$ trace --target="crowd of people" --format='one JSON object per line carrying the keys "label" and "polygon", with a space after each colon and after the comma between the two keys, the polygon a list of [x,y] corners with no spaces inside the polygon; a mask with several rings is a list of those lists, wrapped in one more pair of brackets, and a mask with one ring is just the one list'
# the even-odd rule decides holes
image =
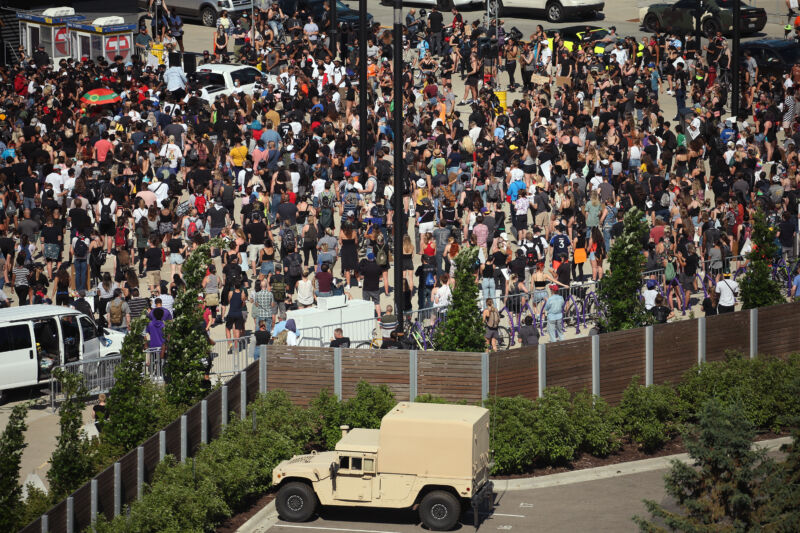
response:
{"label": "crowd of people", "polygon": [[[358,38],[353,28],[342,28],[333,48],[327,1],[320,17],[301,10],[288,14],[269,1],[253,18],[220,16],[212,48],[203,53],[202,63],[241,62],[262,70],[252,94],[240,88],[208,102],[201,89],[172,67],[149,65],[144,52],[154,38],[183,49],[183,23],[168,10],[155,15],[151,35],[142,27],[134,57],[65,59],[54,65],[41,50],[4,69],[0,104],[0,283],[14,288],[0,293],[5,304],[53,303],[64,306],[94,294],[96,320],[121,331],[146,308],[152,307],[151,346],[156,346],[182,282],[182,266],[188,253],[211,236],[225,240],[202,282],[207,330],[224,323],[227,337],[236,338],[250,330],[281,343],[296,344],[300,335],[286,311],[315,305],[318,299],[345,293],[374,302],[377,316],[384,315],[392,290],[402,290],[406,311],[449,306],[457,254],[467,246],[480,249],[475,271],[488,343],[496,348],[499,307],[546,317],[550,340],[562,339],[564,311],[574,286],[603,279],[610,247],[622,230],[624,213],[636,206],[652,228],[641,249],[653,280],[642,284],[646,305],[664,322],[682,303],[656,290],[676,278],[688,297],[702,294],[706,314],[733,310],[737,290],[728,259],[748,252],[754,211],[762,208],[776,228],[786,262],[793,261],[797,229],[798,107],[795,96],[796,71],[780,77],[762,74],[755,59],[746,56],[739,121],[730,116],[730,45],[720,33],[699,42],[689,35],[652,34],[641,40],[617,37],[613,28],[603,38],[611,50],[599,56],[591,39],[566,46],[560,35],[539,29],[526,38],[518,30],[467,21],[455,8],[450,15],[409,11],[404,29],[404,70],[393,73],[391,33],[374,24],[367,39],[367,81],[358,83]],[[121,95],[120,104],[88,106],[79,100],[86,91],[106,87]],[[393,257],[393,195],[402,194],[402,257]],[[393,152],[403,150],[403,190],[394,190]],[[539,342],[537,329],[529,320],[520,336],[524,344]],[[403,105],[402,132],[392,130],[392,106]],[[402,268],[403,287],[391,287],[389,268]],[[361,97],[368,102],[368,123],[360,125],[357,110]],[[391,93],[395,75],[402,76],[402,99]],[[367,158],[358,152],[361,135],[367,137]],[[462,81],[465,89],[460,101],[453,84]]]}

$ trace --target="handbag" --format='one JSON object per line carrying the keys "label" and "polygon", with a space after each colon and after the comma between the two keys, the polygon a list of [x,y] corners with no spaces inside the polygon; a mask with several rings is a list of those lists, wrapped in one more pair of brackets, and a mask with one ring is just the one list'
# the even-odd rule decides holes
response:
{"label": "handbag", "polygon": [[219,295],[216,293],[206,294],[205,300],[206,306],[215,306],[219,305]]}

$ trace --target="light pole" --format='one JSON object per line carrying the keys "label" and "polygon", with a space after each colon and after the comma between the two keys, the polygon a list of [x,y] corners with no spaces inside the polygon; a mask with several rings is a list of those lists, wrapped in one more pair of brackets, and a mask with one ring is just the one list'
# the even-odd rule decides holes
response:
{"label": "light pole", "polygon": [[359,125],[360,129],[359,142],[359,150],[362,174],[367,165],[367,140],[366,136],[367,116],[367,97],[368,91],[367,68],[367,4],[366,0],[359,0],[359,30],[358,28],[359,42],[358,46],[359,52],[359,87],[360,91],[359,108]]}
{"label": "light pole", "polygon": [[732,114],[734,118],[734,127],[738,132],[738,115],[740,103],[740,59],[740,0],[734,0],[733,5],[733,17],[734,23],[731,64],[732,84],[731,100]]}
{"label": "light pole", "polygon": [[403,70],[402,53],[402,0],[394,0],[393,51],[393,94],[394,106],[393,110],[394,156],[393,166],[394,174],[393,213],[394,255],[394,301],[399,330],[403,330],[404,314],[404,302],[402,259],[402,239],[406,232],[404,225],[403,194],[403,182],[404,178],[403,163],[403,134],[402,130],[403,116],[402,74]]}
{"label": "light pole", "polygon": [[338,22],[337,5],[336,0],[329,0],[330,12],[329,19],[330,17],[330,49],[334,59],[338,56],[337,50],[338,28]]}

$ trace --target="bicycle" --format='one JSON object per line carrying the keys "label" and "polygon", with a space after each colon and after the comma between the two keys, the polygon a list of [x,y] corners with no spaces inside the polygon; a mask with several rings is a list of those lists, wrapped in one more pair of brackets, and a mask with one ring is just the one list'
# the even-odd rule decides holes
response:
{"label": "bicycle", "polygon": [[358,349],[380,349],[383,342],[383,337],[380,335],[378,333],[380,327],[373,328],[372,337],[369,341],[365,341],[358,343],[355,347]]}

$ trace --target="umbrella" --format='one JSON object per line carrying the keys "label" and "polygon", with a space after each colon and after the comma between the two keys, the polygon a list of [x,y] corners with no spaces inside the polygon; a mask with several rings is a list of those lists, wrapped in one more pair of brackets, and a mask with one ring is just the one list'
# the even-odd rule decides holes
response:
{"label": "umbrella", "polygon": [[90,105],[102,105],[106,104],[117,103],[121,101],[121,97],[110,89],[101,88],[99,89],[95,89],[88,92],[81,97],[81,101]]}

